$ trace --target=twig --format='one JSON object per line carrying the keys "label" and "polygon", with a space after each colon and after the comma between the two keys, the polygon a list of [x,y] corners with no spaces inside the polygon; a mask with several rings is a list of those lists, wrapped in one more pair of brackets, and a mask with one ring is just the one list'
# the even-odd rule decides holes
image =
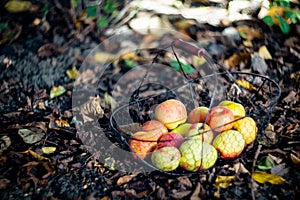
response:
{"label": "twig", "polygon": [[[261,144],[259,145],[254,158],[251,171],[251,175],[255,172],[254,171],[255,165],[256,165],[257,159],[260,153],[262,146]],[[251,177],[251,190],[252,200],[255,200],[254,187],[254,181],[252,177],[252,176]]]}

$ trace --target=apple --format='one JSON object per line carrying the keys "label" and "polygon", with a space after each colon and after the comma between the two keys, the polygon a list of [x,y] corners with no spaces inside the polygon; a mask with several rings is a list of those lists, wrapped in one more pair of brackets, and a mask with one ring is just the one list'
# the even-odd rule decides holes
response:
{"label": "apple", "polygon": [[244,148],[246,144],[246,143],[243,136],[240,132],[233,130],[230,130],[223,132],[216,136],[216,137],[213,142],[213,146],[221,153],[221,157],[225,159],[231,159],[236,157],[240,155]]}
{"label": "apple", "polygon": [[180,152],[176,147],[170,146],[165,146],[165,147],[155,150],[151,155],[151,160],[154,165],[155,166],[159,169],[165,171],[171,171],[176,169],[179,165],[180,160],[181,156]]}
{"label": "apple", "polygon": [[256,122],[250,117],[246,117],[241,119],[240,119],[236,121],[233,125],[234,130],[235,129],[242,134],[246,142],[246,144],[249,144],[253,142],[256,138],[257,133],[258,129],[256,125]]}
{"label": "apple", "polygon": [[161,148],[167,146],[171,146],[178,147],[182,144],[184,139],[183,140],[183,136],[175,132],[170,132],[166,134],[161,137],[158,142],[158,148]]}
{"label": "apple", "polygon": [[229,109],[233,112],[234,117],[243,117],[247,114],[246,113],[244,106],[242,104],[231,101],[223,101],[219,103],[219,106],[223,106],[228,108]]}
{"label": "apple", "polygon": [[159,121],[155,120],[151,120],[146,122],[142,125],[142,131],[147,132],[151,131],[153,132],[157,132],[157,134],[164,134],[168,133],[168,129]]}
{"label": "apple", "polygon": [[[157,145],[157,141],[159,138],[160,137],[156,134],[153,134],[153,132],[146,132],[140,131],[135,133],[134,133],[129,141],[129,145],[132,151],[136,153],[141,159],[145,159],[147,155],[151,152],[156,149]],[[138,159],[138,156],[137,156],[133,154],[134,157]]]}
{"label": "apple", "polygon": [[189,113],[188,118],[188,122],[191,123],[204,123],[206,119],[207,113],[208,115],[209,109],[206,107],[203,106],[195,108]]}
{"label": "apple", "polygon": [[228,130],[229,130],[233,127],[233,123],[230,122],[234,121],[234,116],[231,110],[223,106],[215,106],[209,111],[207,123],[211,128],[212,129],[217,132],[222,132]]}
{"label": "apple", "polygon": [[179,126],[172,130],[172,132],[175,132],[181,135],[185,135],[189,129],[192,125],[191,123],[183,123],[185,124],[180,124]]}
{"label": "apple", "polygon": [[190,136],[189,139],[193,139],[202,140],[208,143],[211,143],[213,139],[214,135],[213,131],[211,131],[211,128],[206,124],[200,123],[196,123],[192,125],[189,130],[184,136],[188,137],[189,136]]}
{"label": "apple", "polygon": [[187,117],[187,113],[186,108],[184,104],[178,100],[172,99],[168,100],[167,100],[159,104],[156,108],[154,113],[157,120],[163,123],[167,128],[171,130],[175,128],[180,124],[184,123],[186,121]]}

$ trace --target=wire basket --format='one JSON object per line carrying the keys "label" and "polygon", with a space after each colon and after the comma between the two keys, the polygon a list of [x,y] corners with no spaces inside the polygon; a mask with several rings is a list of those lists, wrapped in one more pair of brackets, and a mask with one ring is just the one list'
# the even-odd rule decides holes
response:
{"label": "wire basket", "polygon": [[[269,122],[272,109],[276,104],[281,92],[278,84],[269,78],[261,75],[251,73],[239,72],[231,72],[226,71],[219,73],[213,73],[195,78],[189,79],[185,83],[173,88],[168,88],[164,85],[156,83],[151,83],[141,84],[139,88],[132,93],[129,103],[117,108],[112,114],[110,118],[110,125],[114,133],[114,136],[122,149],[132,152],[133,156],[152,169],[173,175],[181,175],[201,171],[202,167],[200,165],[198,170],[188,171],[179,166],[175,169],[170,171],[165,171],[160,169],[153,164],[151,159],[151,155],[156,149],[155,147],[144,159],[134,152],[130,145],[130,141],[137,140],[141,140],[132,137],[136,132],[141,130],[141,126],[146,122],[155,119],[154,112],[155,108],[161,103],[172,98],[178,100],[184,104],[188,113],[198,106],[204,106],[210,109],[218,104],[221,100],[230,100],[241,104],[245,107],[246,115],[252,117],[256,122],[258,130],[257,140],[259,140]],[[183,49],[195,55],[203,56],[210,65],[214,65],[209,56],[201,48],[200,50],[193,46],[190,46],[186,43],[179,43],[184,46]],[[155,140],[147,139],[140,141],[147,143],[156,142],[157,144],[171,141],[169,140]],[[191,139],[191,136],[181,138],[183,142]],[[248,153],[249,149],[245,148],[243,152],[240,156]],[[236,120],[229,122],[233,124]],[[222,159],[218,155],[218,160]],[[204,133],[212,130],[208,130],[203,132]],[[198,54],[201,50],[201,55]],[[215,135],[220,133],[214,133]]]}

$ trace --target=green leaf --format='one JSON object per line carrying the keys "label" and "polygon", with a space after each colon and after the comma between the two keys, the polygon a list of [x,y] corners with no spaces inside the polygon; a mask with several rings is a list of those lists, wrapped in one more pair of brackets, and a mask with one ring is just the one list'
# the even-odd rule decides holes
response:
{"label": "green leaf", "polygon": [[56,147],[42,147],[42,152],[45,154],[50,154],[56,151]]}
{"label": "green leaf", "polygon": [[54,86],[53,86],[50,92],[50,97],[51,99],[61,95],[66,92],[66,89],[62,86],[56,86],[58,87]]}
{"label": "green leaf", "polygon": [[115,9],[116,7],[116,3],[112,1],[108,0],[110,1],[107,1],[103,9],[104,12],[110,14],[108,13],[112,13]]}
{"label": "green leaf", "polygon": [[32,144],[37,142],[41,140],[45,135],[45,134],[42,130],[37,128],[33,128],[33,130],[27,129],[20,129],[18,130],[18,134],[22,137],[23,141],[28,144]]}
{"label": "green leaf", "polygon": [[285,13],[285,17],[291,19],[291,20],[294,25],[297,21],[296,16],[296,12],[290,11],[286,11]]}
{"label": "green leaf", "polygon": [[296,11],[298,12],[295,12],[296,17],[299,21],[300,19],[300,11]]}
{"label": "green leaf", "polygon": [[135,67],[135,62],[132,60],[128,59],[124,59],[125,65],[127,67],[131,68]]}
{"label": "green leaf", "polygon": [[92,5],[94,6],[90,6],[86,8],[87,15],[88,19],[89,17],[92,18],[96,17],[97,13],[97,5]]}
{"label": "green leaf", "polygon": [[266,16],[263,18],[262,19],[264,22],[265,23],[269,26],[272,26],[274,23],[273,18],[270,16]]}
{"label": "green leaf", "polygon": [[181,65],[183,70],[186,74],[190,74],[194,72],[194,68],[189,64],[185,64],[181,62],[180,63],[179,65],[179,63],[175,60],[174,60],[170,62],[171,67],[176,70],[181,72],[180,64],[182,64]]}
{"label": "green leaf", "polygon": [[276,16],[279,20],[280,23],[279,26],[281,30],[284,34],[288,34],[290,30],[290,25],[280,16]]}
{"label": "green leaf", "polygon": [[108,19],[104,17],[100,17],[98,20],[98,23],[97,24],[98,28],[104,28],[108,26],[109,22],[109,20]]}
{"label": "green leaf", "polygon": [[275,165],[274,161],[268,156],[266,156],[262,158],[258,163],[258,169],[263,170],[267,170],[272,169]]}

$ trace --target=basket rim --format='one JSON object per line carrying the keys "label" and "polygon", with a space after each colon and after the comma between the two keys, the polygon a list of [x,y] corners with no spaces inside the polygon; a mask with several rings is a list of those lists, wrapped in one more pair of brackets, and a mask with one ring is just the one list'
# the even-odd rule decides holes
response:
{"label": "basket rim", "polygon": [[[109,123],[114,132],[120,132],[116,126],[115,128],[114,117],[115,113],[116,113],[125,108],[135,104],[141,101],[147,100],[156,96],[160,94],[154,94],[156,95],[151,95],[142,99],[139,99],[120,106],[113,111],[109,119]],[[276,87],[278,91],[276,96],[274,96],[272,101],[277,102],[281,95],[281,89],[279,85],[273,80],[266,76],[258,74],[246,72],[231,72],[231,74],[237,74],[250,75],[252,76],[264,78],[264,79],[269,81]],[[212,74],[200,77],[193,79],[187,80],[187,82],[183,84],[170,89],[168,91],[172,92],[182,87],[187,86],[190,84],[195,82],[196,81],[211,77],[215,76],[219,76],[229,74],[226,72],[221,72],[223,73]],[[129,139],[131,138],[131,136],[123,134],[121,134],[125,137]],[[150,139],[149,142],[151,142]]]}

